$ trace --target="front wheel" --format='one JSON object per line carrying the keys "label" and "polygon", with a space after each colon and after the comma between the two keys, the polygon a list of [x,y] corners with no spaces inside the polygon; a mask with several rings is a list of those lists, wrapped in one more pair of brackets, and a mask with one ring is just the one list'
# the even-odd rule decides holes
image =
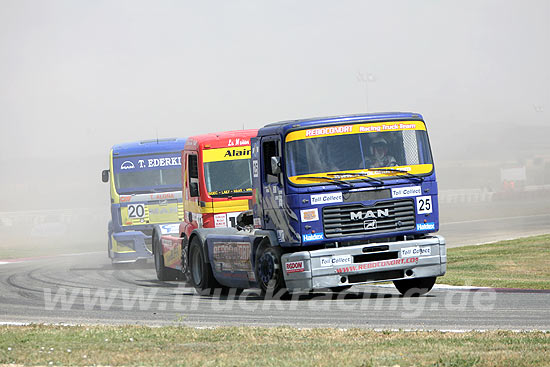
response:
{"label": "front wheel", "polygon": [[269,294],[274,295],[286,287],[282,270],[281,257],[282,251],[280,247],[272,247],[267,244],[261,245],[256,256],[256,273],[258,282],[263,295]]}
{"label": "front wheel", "polygon": [[435,283],[437,277],[427,277],[425,278],[417,278],[398,280],[393,281],[394,285],[401,294],[407,296],[417,296],[422,295],[427,293],[431,290]]}
{"label": "front wheel", "polygon": [[191,241],[189,249],[189,270],[192,283],[196,290],[201,295],[212,295],[215,289],[219,284],[215,279],[209,263],[206,263],[205,258],[200,241],[196,236]]}

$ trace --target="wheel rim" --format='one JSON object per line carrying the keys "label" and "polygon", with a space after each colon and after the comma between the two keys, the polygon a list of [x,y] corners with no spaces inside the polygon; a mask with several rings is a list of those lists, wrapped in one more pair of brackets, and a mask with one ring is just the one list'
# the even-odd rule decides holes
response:
{"label": "wheel rim", "polygon": [[274,279],[275,273],[275,260],[273,256],[269,253],[264,253],[261,257],[259,261],[259,276],[262,283],[265,287],[269,286],[269,282]]}
{"label": "wheel rim", "polygon": [[195,247],[192,252],[191,259],[192,264],[191,269],[193,281],[196,286],[200,285],[202,281],[202,260],[199,252]]}

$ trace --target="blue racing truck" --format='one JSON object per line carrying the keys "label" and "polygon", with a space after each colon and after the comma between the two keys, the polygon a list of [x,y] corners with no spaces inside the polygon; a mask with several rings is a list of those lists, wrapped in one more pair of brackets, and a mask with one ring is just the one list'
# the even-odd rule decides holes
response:
{"label": "blue racing truck", "polygon": [[152,242],[153,225],[182,222],[183,218],[183,210],[181,188],[181,152],[184,148],[185,138],[172,138],[170,139],[158,139],[119,144],[112,147],[110,155],[109,170],[102,170],[102,182],[110,182],[111,219],[108,225],[108,255],[114,264],[142,261],[152,258],[151,246]]}
{"label": "blue racing truck", "polygon": [[432,288],[437,277],[446,273],[446,250],[444,238],[434,234],[438,229],[438,188],[426,126],[422,116],[415,113],[377,113],[287,121],[265,125],[251,141],[251,164],[253,195],[251,210],[237,217],[238,228],[194,229],[188,241],[188,267],[191,281],[199,293],[210,294],[217,288],[242,288],[259,287],[264,294],[297,290],[330,289],[338,292],[353,285],[391,280],[401,294],[424,294]]}

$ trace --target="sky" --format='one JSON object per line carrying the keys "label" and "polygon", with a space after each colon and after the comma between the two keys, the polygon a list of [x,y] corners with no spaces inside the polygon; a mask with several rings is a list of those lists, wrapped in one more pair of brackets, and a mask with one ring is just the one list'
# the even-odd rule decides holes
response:
{"label": "sky", "polygon": [[108,188],[100,181],[100,171],[107,168],[109,148],[114,144],[143,139],[187,136],[218,131],[258,127],[281,120],[367,112],[408,111],[421,113],[427,122],[436,163],[443,168],[452,162],[484,156],[498,162],[545,153],[543,137],[550,129],[550,0],[498,0],[336,1],[314,0],[292,1],[204,1],[0,0],[0,211],[108,206]]}

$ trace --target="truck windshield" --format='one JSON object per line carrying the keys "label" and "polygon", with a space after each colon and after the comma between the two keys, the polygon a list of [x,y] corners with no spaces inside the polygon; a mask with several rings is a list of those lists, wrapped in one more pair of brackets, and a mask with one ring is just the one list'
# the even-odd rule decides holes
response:
{"label": "truck windshield", "polygon": [[181,160],[180,153],[145,156],[119,157],[113,159],[114,177],[115,186],[119,194],[141,193],[167,191],[181,190]]}
{"label": "truck windshield", "polygon": [[[307,175],[338,173],[359,173],[381,179],[398,175],[401,171],[419,175],[431,173],[433,166],[428,139],[424,123],[420,121],[402,122],[367,123],[326,127],[295,131],[288,134],[286,138],[286,165],[287,175],[291,182],[298,184],[319,183],[313,177],[309,181]],[[359,176],[351,174],[347,176],[343,175],[338,179],[355,180],[360,179]],[[375,168],[393,167],[393,170],[383,171]]]}
{"label": "truck windshield", "polygon": [[204,163],[204,173],[207,191],[211,197],[243,196],[250,195],[252,191],[252,182],[250,170],[250,159],[239,159],[237,160],[229,160],[210,162]]}
{"label": "truck windshield", "polygon": [[250,170],[250,159],[251,155],[250,144],[244,146],[232,147],[208,149],[203,150],[203,157],[204,177],[208,194],[212,197],[245,196],[250,195],[252,190],[252,180]]}

